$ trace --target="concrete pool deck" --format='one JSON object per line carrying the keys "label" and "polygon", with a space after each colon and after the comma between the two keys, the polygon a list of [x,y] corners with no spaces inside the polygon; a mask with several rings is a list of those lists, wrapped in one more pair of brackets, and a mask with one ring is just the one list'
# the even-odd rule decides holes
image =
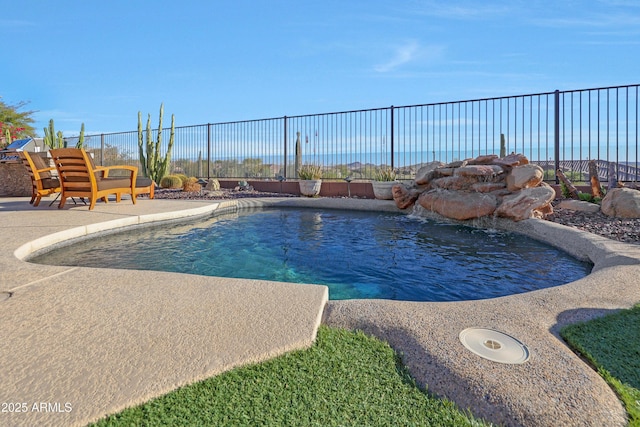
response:
{"label": "concrete pool deck", "polygon": [[[510,425],[625,425],[625,412],[614,393],[602,379],[565,345],[557,333],[562,326],[596,317],[640,302],[640,246],[620,243],[544,221],[529,220],[517,224],[518,231],[538,237],[596,265],[592,274],[580,280],[558,287],[489,300],[448,303],[426,303],[374,300],[329,301],[325,287],[157,272],[36,265],[21,260],[30,253],[52,243],[108,229],[211,213],[216,209],[257,208],[268,205],[297,205],[396,211],[392,202],[351,199],[246,199],[224,202],[139,199],[135,206],[127,199],[120,203],[98,204],[93,212],[85,206],[49,207],[46,198],[37,209],[28,204],[28,198],[0,198],[0,228],[3,238],[0,260],[0,404],[0,425],[82,425],[172,390],[243,364],[265,360],[291,350],[310,346],[321,320],[328,325],[362,330],[387,341],[397,350],[419,384],[490,421]],[[531,357],[524,364],[500,364],[482,358],[467,350],[457,337],[467,327],[491,328],[510,335],[527,345]]]}

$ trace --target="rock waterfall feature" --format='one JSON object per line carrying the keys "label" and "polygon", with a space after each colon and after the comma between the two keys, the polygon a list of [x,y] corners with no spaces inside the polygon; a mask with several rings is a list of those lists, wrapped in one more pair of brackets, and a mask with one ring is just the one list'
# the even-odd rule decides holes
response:
{"label": "rock waterfall feature", "polygon": [[555,190],[543,181],[544,172],[542,168],[529,162],[525,155],[513,153],[501,158],[496,155],[486,155],[471,159],[444,164],[440,162],[429,163],[419,169],[413,182],[409,184],[399,184],[393,187],[393,195],[397,206],[401,209],[409,208],[417,202],[422,207],[445,217],[457,220],[467,220],[490,216],[498,216],[518,221],[531,218],[541,218],[553,212],[551,202],[555,197]]}

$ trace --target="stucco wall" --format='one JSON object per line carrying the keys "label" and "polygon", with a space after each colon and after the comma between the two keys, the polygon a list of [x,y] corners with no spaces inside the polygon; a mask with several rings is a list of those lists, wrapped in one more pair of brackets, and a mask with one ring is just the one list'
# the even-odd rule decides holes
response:
{"label": "stucco wall", "polygon": [[32,187],[30,178],[27,171],[22,163],[17,161],[10,161],[8,162],[0,162],[0,196],[30,196]]}

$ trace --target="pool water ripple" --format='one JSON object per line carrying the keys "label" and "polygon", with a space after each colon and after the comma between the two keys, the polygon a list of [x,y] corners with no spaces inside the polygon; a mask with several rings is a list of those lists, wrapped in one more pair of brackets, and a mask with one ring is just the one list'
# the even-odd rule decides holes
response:
{"label": "pool water ripple", "polygon": [[37,256],[29,261],[47,264],[161,270],[213,276],[271,280],[286,282],[327,284],[331,299],[376,298],[419,301],[449,301],[482,299],[520,293],[567,283],[588,275],[592,266],[550,246],[514,233],[478,229],[427,220],[399,214],[328,210],[284,209],[274,210],[266,209],[182,225],[170,224],[99,237],[100,244],[90,240],[78,242]]}

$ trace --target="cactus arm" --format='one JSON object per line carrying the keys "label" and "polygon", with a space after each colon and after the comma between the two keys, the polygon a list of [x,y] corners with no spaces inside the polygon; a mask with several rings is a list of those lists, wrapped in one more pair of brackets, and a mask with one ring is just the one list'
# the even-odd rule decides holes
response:
{"label": "cactus arm", "polygon": [[153,179],[154,173],[154,146],[152,141],[151,120],[151,116],[149,113],[146,125],[146,136],[147,166],[148,176]]}
{"label": "cactus arm", "polygon": [[144,141],[142,127],[142,118],[140,110],[138,113],[138,128],[137,126],[138,134],[138,142],[139,160],[141,165],[141,169],[143,176],[147,177],[149,176],[147,168],[147,164],[146,159],[144,147]]}
{"label": "cactus arm", "polygon": [[84,123],[82,123],[79,137],[78,141],[76,145],[76,148],[83,148],[84,146],[84,141],[85,127]]}
{"label": "cactus arm", "polygon": [[54,133],[52,133],[53,125],[53,119],[50,119],[48,128],[44,128],[44,144],[50,148],[55,148],[54,145],[52,135],[54,135]]}
{"label": "cactus arm", "polygon": [[58,131],[56,135],[56,148],[64,148],[65,145],[63,133],[62,131]]}
{"label": "cactus arm", "polygon": [[160,177],[164,176],[167,172],[171,159],[171,153],[174,142],[175,136],[175,117],[172,113],[170,137],[166,155],[162,162],[160,169]]}
{"label": "cactus arm", "polygon": [[157,134],[156,145],[155,154],[156,152],[156,162],[160,162],[161,158],[160,153],[162,145],[162,132],[163,126],[162,128],[163,120],[163,113],[164,107],[162,102],[161,104],[159,114],[159,121]]}

